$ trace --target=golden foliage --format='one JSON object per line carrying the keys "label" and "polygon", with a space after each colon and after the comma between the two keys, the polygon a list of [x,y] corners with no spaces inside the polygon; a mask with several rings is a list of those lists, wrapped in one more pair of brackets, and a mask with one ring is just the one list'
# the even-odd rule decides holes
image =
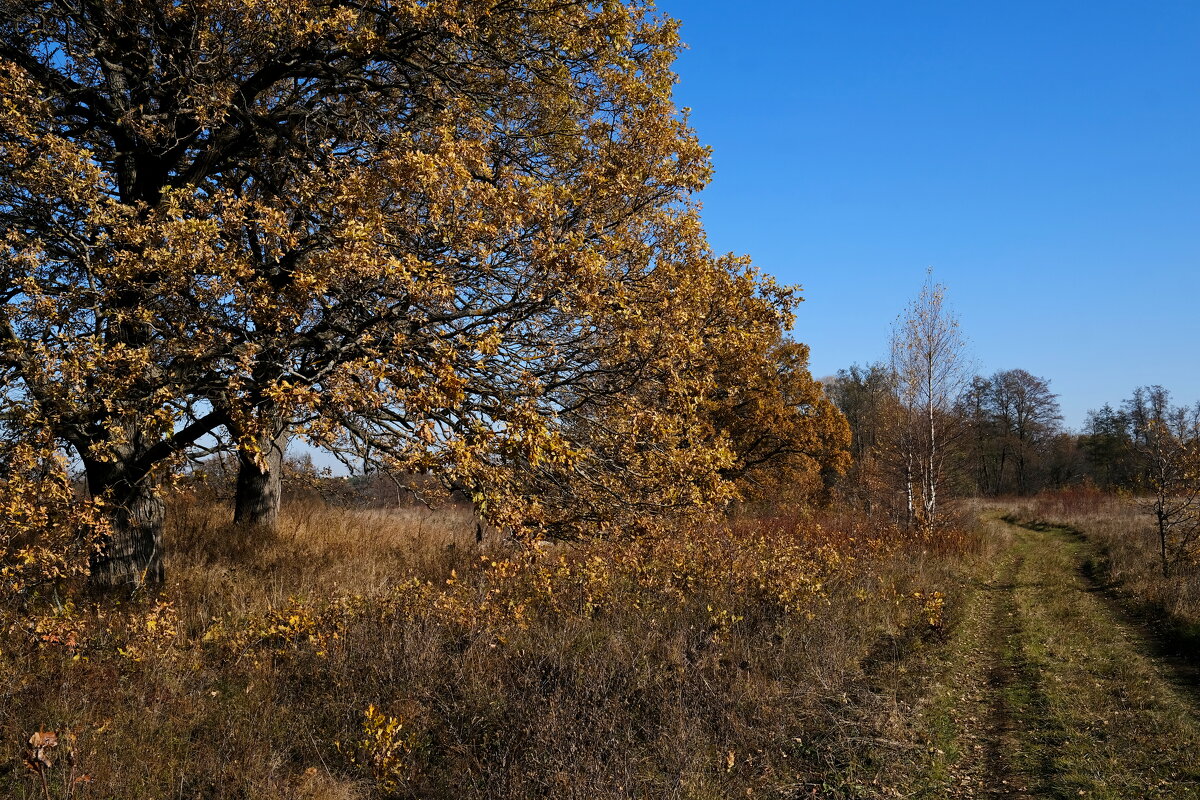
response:
{"label": "golden foliage", "polygon": [[47,441],[28,440],[10,427],[7,439],[0,441],[0,505],[5,521],[0,528],[0,607],[29,602],[53,589],[62,581],[87,574],[90,553],[103,529],[97,505],[77,497],[68,475],[65,460]]}
{"label": "golden foliage", "polygon": [[[6,300],[0,334],[7,388],[36,400],[39,424],[84,461],[91,491],[114,508],[112,558],[154,559],[156,540],[125,547],[124,538],[157,536],[158,485],[196,441],[224,427],[258,466],[282,424],[316,443],[365,454],[399,471],[433,472],[468,490],[492,521],[508,527],[639,528],[663,513],[718,504],[735,494],[725,478],[741,457],[725,428],[715,428],[705,407],[739,371],[717,366],[736,357],[760,373],[791,313],[793,297],[740,259],[711,253],[691,195],[710,178],[709,156],[672,100],[678,27],[639,0],[602,4],[410,2],[358,7],[322,0],[279,5],[253,0],[67,7],[55,25],[41,25],[39,4],[7,0],[2,31],[14,42],[0,61],[0,213],[5,227],[0,273]],[[806,431],[783,405],[809,402],[811,386],[781,401],[774,378],[761,377],[762,424],[786,423],[788,440],[832,438],[822,452],[839,448],[823,408]],[[135,580],[144,563],[115,573]]]}
{"label": "golden foliage", "polygon": [[[236,653],[303,651],[324,658],[344,646],[350,627],[369,621],[414,620],[497,646],[534,623],[575,618],[581,621],[630,613],[650,618],[669,617],[689,608],[703,610],[713,636],[741,621],[749,608],[757,616],[813,620],[828,601],[830,586],[855,580],[878,559],[889,557],[903,543],[867,534],[828,533],[819,524],[793,521],[775,525],[724,525],[666,530],[631,539],[584,541],[576,544],[514,543],[511,553],[485,555],[439,582],[410,579],[374,595],[340,593],[321,599],[292,598],[255,616],[220,619],[208,627],[203,641]],[[926,618],[931,626],[940,625],[944,596],[939,592],[906,592],[884,585],[881,597]]]}
{"label": "golden foliage", "polygon": [[415,745],[414,737],[399,718],[382,713],[372,704],[364,711],[360,738],[347,748],[352,763],[367,767],[380,787],[387,793],[396,793],[404,787],[411,776],[411,758]]}
{"label": "golden foliage", "polygon": [[849,466],[850,428],[843,414],[834,406],[819,382],[813,379],[808,367],[809,348],[803,344],[783,339],[753,353],[729,349],[720,357],[719,389],[709,402],[715,426],[727,433],[736,459],[725,473],[736,480],[744,498],[819,500],[834,479],[844,473]]}

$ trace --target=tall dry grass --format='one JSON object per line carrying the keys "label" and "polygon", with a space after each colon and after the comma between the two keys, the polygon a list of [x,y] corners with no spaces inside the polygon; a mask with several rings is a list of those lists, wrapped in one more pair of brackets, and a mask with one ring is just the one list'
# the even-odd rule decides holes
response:
{"label": "tall dry grass", "polygon": [[746,516],[653,539],[545,547],[474,541],[474,519],[468,511],[356,511],[309,502],[290,505],[277,535],[227,525],[227,509],[181,495],[172,502],[168,585],[159,595],[122,602],[63,595],[38,614],[7,615],[0,636],[0,796],[43,798],[43,785],[22,767],[23,745],[36,731],[73,732],[44,773],[52,797],[337,799],[384,797],[456,798],[711,798],[808,795],[819,787],[842,785],[856,774],[857,742],[891,706],[862,707],[879,666],[913,642],[936,637],[956,609],[955,575],[969,542],[957,535],[912,539],[856,516],[797,513]]}

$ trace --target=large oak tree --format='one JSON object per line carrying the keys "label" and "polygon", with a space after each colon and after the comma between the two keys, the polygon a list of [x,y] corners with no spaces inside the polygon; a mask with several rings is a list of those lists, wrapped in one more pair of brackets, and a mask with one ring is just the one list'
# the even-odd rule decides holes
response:
{"label": "large oak tree", "polygon": [[[223,0],[0,0],[0,292],[0,350],[8,408],[75,453],[108,517],[106,544],[92,561],[93,580],[109,585],[161,580],[162,482],[189,448],[221,428],[230,431],[240,450],[247,519],[271,520],[282,444],[295,433],[318,443],[370,442],[395,468],[435,470],[475,492],[481,505],[511,519],[562,520],[574,487],[553,512],[532,491],[547,485],[593,486],[592,507],[634,495],[645,512],[722,497],[720,470],[730,464],[728,435],[696,436],[695,412],[714,385],[712,334],[722,331],[758,343],[776,338],[792,303],[738,260],[712,257],[688,197],[709,177],[707,155],[670,101],[677,29],[641,2],[390,2]],[[696,295],[722,300],[726,322],[716,326]]]}

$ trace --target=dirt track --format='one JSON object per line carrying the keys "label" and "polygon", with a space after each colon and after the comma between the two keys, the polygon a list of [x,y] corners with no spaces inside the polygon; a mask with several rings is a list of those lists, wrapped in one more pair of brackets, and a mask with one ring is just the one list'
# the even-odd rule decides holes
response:
{"label": "dirt track", "polygon": [[1007,542],[989,577],[978,585],[964,619],[950,639],[944,672],[935,680],[922,722],[930,733],[934,756],[916,793],[907,790],[900,795],[930,798],[970,798],[1083,797],[1120,799],[1200,797],[1200,705],[1193,667],[1162,656],[1160,646],[1087,571],[1088,544],[1062,528],[1026,528],[991,518],[988,533]]}

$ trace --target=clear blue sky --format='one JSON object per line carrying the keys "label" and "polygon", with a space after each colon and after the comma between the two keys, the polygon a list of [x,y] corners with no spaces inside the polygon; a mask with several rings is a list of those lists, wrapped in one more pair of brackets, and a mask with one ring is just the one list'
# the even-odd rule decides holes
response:
{"label": "clear blue sky", "polygon": [[747,253],[765,270],[805,290],[794,335],[811,346],[814,375],[883,357],[890,323],[920,288],[927,266],[948,289],[981,372],[1018,367],[1052,380],[1070,426],[1081,426],[1088,409],[1123,399],[1138,384],[1163,383],[1183,402],[1200,397],[1200,0],[1165,2],[841,0],[790,3],[783,0],[660,0],[658,9],[682,21],[687,50],[678,61],[677,103],[692,108],[692,124],[714,152],[715,180],[702,195],[705,223],[715,250]]}

